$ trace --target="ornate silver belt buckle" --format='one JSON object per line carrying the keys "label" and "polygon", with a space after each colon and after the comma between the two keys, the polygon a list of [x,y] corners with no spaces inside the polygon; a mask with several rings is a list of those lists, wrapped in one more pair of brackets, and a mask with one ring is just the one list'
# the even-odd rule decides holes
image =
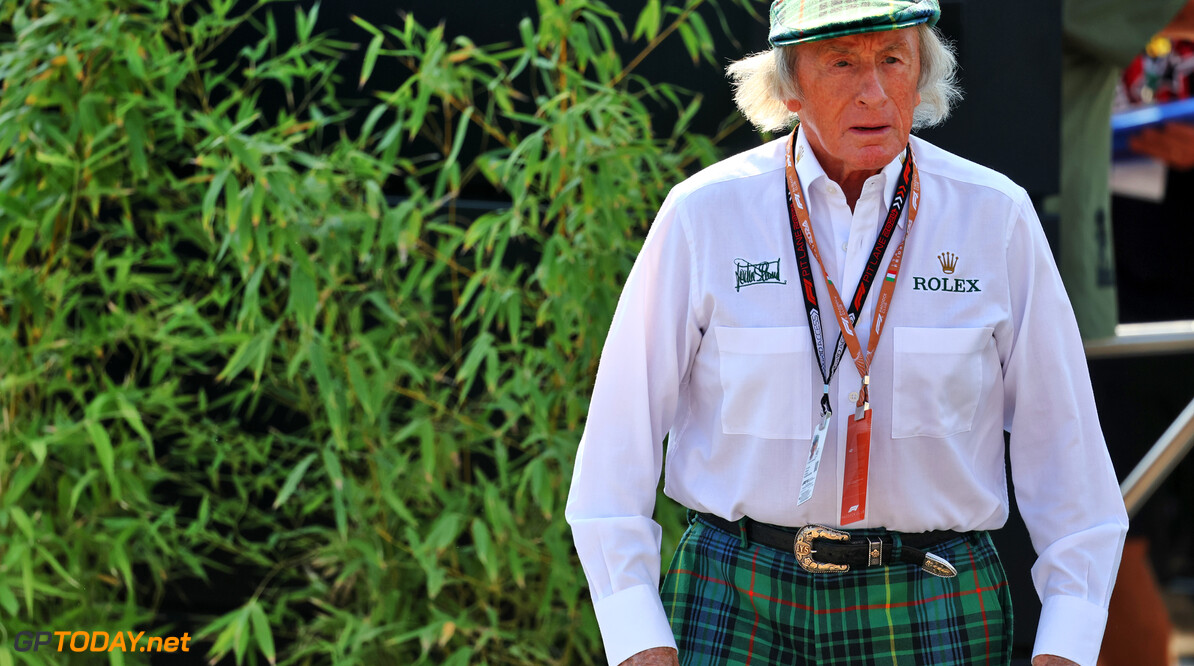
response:
{"label": "ornate silver belt buckle", "polygon": [[812,573],[845,572],[849,570],[849,565],[826,563],[816,561],[812,554],[816,552],[812,547],[812,541],[816,539],[825,539],[835,541],[847,542],[851,539],[848,533],[818,525],[810,525],[804,527],[797,533],[794,544],[794,555],[799,565],[804,569]]}
{"label": "ornate silver belt buckle", "polygon": [[926,553],[924,561],[921,566],[922,570],[932,575],[943,578],[951,578],[957,576],[957,569],[945,559],[931,553]]}

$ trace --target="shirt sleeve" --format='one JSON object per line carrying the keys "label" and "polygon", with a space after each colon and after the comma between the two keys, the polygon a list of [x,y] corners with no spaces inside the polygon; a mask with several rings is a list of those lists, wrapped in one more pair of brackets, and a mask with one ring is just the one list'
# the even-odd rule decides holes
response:
{"label": "shirt sleeve", "polygon": [[1164,28],[1177,14],[1188,0],[1134,0],[1130,3],[1119,0],[1066,0],[1063,7],[1063,39],[1067,48],[1115,67],[1125,67],[1142,51],[1150,39]]}
{"label": "shirt sleeve", "polygon": [[1011,224],[1007,246],[1011,315],[998,334],[1004,377],[1004,422],[1011,434],[1010,455],[1018,505],[1038,556],[1031,575],[1043,605],[1033,654],[1052,654],[1068,658],[1084,666],[1096,663],[1127,528],[1126,511],[1100,427],[1081,340],[1070,305],[1039,222],[1027,196],[1022,196]]}
{"label": "shirt sleeve", "polygon": [[665,202],[626,281],[603,349],[584,432],[578,452],[565,513],[587,578],[609,663],[614,666],[640,651],[654,647],[676,647],[659,595],[661,527],[651,518],[663,460],[663,440],[675,417],[680,388],[700,341],[701,330],[694,320],[693,289],[697,275],[690,238],[684,231],[674,192]]}

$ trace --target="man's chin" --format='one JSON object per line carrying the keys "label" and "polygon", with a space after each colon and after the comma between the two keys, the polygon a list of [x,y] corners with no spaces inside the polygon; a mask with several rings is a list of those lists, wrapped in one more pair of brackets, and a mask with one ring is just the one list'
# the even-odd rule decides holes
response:
{"label": "man's chin", "polygon": [[859,165],[860,170],[877,171],[881,170],[899,156],[903,150],[903,146],[894,144],[894,142],[886,142],[879,146],[863,146],[853,151],[855,156],[854,164]]}

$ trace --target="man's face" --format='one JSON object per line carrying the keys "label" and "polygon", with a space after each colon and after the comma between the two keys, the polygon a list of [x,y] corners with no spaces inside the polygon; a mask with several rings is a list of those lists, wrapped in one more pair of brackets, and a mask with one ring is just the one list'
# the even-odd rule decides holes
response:
{"label": "man's face", "polygon": [[787,100],[787,107],[798,114],[816,156],[828,175],[840,183],[849,176],[870,175],[881,169],[899,154],[907,144],[912,125],[913,113],[921,98],[917,88],[920,73],[919,44],[915,27],[896,30],[863,34],[799,44],[796,77],[804,96],[803,101]]}

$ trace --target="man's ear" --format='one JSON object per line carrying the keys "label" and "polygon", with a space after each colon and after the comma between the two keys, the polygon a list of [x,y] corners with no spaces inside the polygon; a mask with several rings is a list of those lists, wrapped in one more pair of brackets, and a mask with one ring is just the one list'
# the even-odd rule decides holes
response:
{"label": "man's ear", "polygon": [[792,113],[796,113],[798,114],[802,105],[800,101],[795,99],[791,99],[783,101],[785,105]]}

